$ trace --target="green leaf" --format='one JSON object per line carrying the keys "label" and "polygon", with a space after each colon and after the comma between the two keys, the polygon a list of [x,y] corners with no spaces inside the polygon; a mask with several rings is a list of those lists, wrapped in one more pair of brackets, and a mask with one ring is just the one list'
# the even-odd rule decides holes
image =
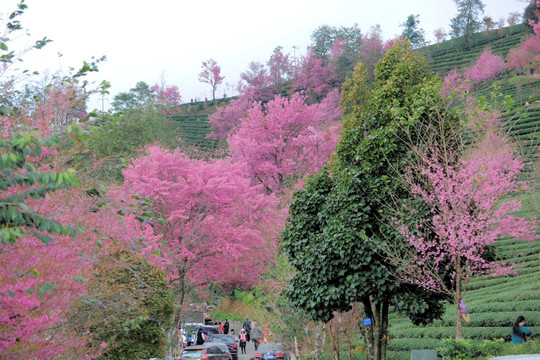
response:
{"label": "green leaf", "polygon": [[85,281],[85,278],[81,276],[78,276],[74,277],[74,280],[82,283],[83,282]]}

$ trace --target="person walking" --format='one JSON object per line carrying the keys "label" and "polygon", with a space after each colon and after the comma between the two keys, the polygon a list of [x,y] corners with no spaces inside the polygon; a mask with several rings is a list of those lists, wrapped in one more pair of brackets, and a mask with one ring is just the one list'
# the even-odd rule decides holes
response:
{"label": "person walking", "polygon": [[262,329],[261,329],[256,326],[256,322],[253,322],[251,332],[251,338],[254,344],[254,348],[256,352],[257,351],[260,344],[263,340],[264,337]]}
{"label": "person walking", "polygon": [[516,321],[512,328],[512,342],[515,344],[521,344],[530,339],[532,331],[523,325],[525,325],[525,319],[523,316],[519,316]]}
{"label": "person walking", "polygon": [[243,329],[242,328],[240,335],[239,334],[240,343],[239,343],[241,351],[241,354],[246,354],[246,343],[247,339],[245,330]]}
{"label": "person walking", "polygon": [[228,334],[229,333],[229,329],[230,323],[229,325],[228,319],[225,319],[225,323],[223,325],[223,332],[224,334]]}
{"label": "person walking", "polygon": [[243,325],[243,329],[245,330],[246,336],[246,341],[249,342],[251,337],[250,335],[251,327],[251,323],[248,318],[247,318]]}

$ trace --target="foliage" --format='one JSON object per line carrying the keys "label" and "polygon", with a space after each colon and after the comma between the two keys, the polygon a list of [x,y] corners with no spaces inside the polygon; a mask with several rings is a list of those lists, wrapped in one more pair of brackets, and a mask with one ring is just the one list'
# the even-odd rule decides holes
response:
{"label": "foliage", "polygon": [[0,166],[3,176],[1,187],[2,191],[2,196],[0,204],[0,242],[4,245],[16,242],[18,238],[26,234],[30,234],[39,238],[46,244],[53,241],[46,233],[62,235],[70,233],[74,235],[74,229],[62,225],[56,220],[48,216],[43,215],[29,207],[27,202],[37,199],[43,199],[50,193],[67,186],[78,184],[73,168],[62,172],[53,171],[42,171],[33,159],[43,157],[42,151],[43,145],[51,148],[58,143],[58,135],[43,140],[31,133],[6,138],[0,138],[0,147],[1,151]]}
{"label": "foliage", "polygon": [[325,61],[317,56],[313,48],[308,48],[307,53],[301,60],[301,65],[297,72],[294,83],[293,89],[305,91],[305,93],[316,98],[323,98],[332,88],[333,84],[336,80],[335,68],[325,65]]}
{"label": "foliage", "polygon": [[[516,178],[523,166],[504,138],[496,133],[497,117],[489,112],[477,109],[470,115],[480,123],[471,125],[485,130],[485,134],[464,157],[459,150],[441,141],[427,143],[427,148],[418,154],[420,162],[412,167],[407,183],[413,195],[424,202],[432,215],[428,217],[412,209],[400,220],[401,232],[414,247],[417,252],[404,262],[401,276],[404,280],[421,286],[430,291],[440,292],[452,297],[457,309],[456,339],[461,339],[461,302],[468,288],[469,279],[480,275],[489,274],[493,276],[505,275],[511,272],[511,267],[494,262],[490,253],[491,245],[501,236],[509,236],[530,241],[534,240],[535,219],[527,220],[511,215],[520,209],[520,202],[515,200],[500,202],[501,199],[526,189],[525,184]],[[448,139],[455,135],[449,134]]]}
{"label": "foliage", "polygon": [[324,60],[331,54],[331,50],[337,40],[344,41],[351,50],[359,47],[362,41],[362,34],[360,29],[356,23],[351,27],[341,27],[339,28],[327,25],[323,25],[316,29],[311,35],[311,40],[312,42],[311,47],[316,57]]}
{"label": "foliage", "polygon": [[263,64],[256,62],[251,62],[246,72],[241,73],[240,77],[243,82],[239,87],[241,98],[245,98],[254,101],[267,101],[271,99],[276,88],[272,78]]}
{"label": "foliage", "polygon": [[76,304],[71,322],[76,322],[81,332],[87,329],[92,336],[90,346],[94,343],[102,344],[102,353],[99,359],[114,359],[163,357],[165,353],[165,347],[167,339],[167,331],[171,325],[174,303],[172,294],[169,288],[164,273],[155,266],[151,265],[139,255],[124,250],[120,250],[100,258],[94,265],[95,276],[88,285],[88,292],[81,297]]}
{"label": "foliage", "polygon": [[88,152],[82,157],[80,167],[80,176],[85,179],[92,179],[109,183],[122,181],[122,171],[129,159],[139,156],[139,151],[147,145],[157,143],[166,148],[173,149],[179,145],[180,130],[177,123],[164,117],[158,109],[146,108],[135,111],[128,111],[121,114],[105,116],[93,127],[93,134],[88,143]]}
{"label": "foliage", "polygon": [[413,47],[413,48],[417,48],[425,46],[425,38],[423,29],[418,28],[419,22],[419,15],[412,15],[412,14],[407,17],[406,22],[399,25],[404,29],[401,36],[409,40]]}
{"label": "foliage", "polygon": [[453,95],[458,96],[464,93],[468,93],[471,89],[470,81],[466,79],[457,71],[453,71],[447,75],[443,80],[443,86],[441,89],[441,94],[447,96]]}
{"label": "foliage", "polygon": [[540,11],[539,7],[540,7],[538,3],[535,1],[531,0],[529,5],[525,8],[522,19],[523,19],[523,23],[527,25],[532,27],[532,24],[538,23],[540,19],[539,18]]}
{"label": "foliage", "polygon": [[210,85],[212,89],[212,99],[215,100],[215,93],[219,85],[223,82],[224,78],[221,74],[221,68],[215,60],[210,59],[206,61],[203,61],[201,67],[203,69],[199,75],[199,81]]}
{"label": "foliage", "polygon": [[212,131],[208,136],[208,137],[222,140],[227,138],[228,135],[234,131],[247,115],[247,110],[253,106],[252,101],[249,100],[249,96],[241,96],[238,98],[232,99],[227,106],[217,107],[216,111],[208,117]]}
{"label": "foliage", "polygon": [[282,94],[285,89],[285,84],[292,79],[294,73],[294,69],[289,54],[284,54],[282,47],[279,46],[274,49],[273,53],[267,63],[269,70],[269,74],[272,79],[273,83],[278,94]]}
{"label": "foliage", "polygon": [[454,0],[455,3],[458,9],[458,13],[455,17],[451,19],[451,34],[452,38],[456,38],[460,37],[466,47],[468,47],[473,34],[478,31],[480,25],[479,16],[483,13],[485,5],[483,4],[481,0]]}
{"label": "foliage", "polygon": [[362,81],[362,84],[347,84],[343,89],[352,93],[344,95],[344,130],[336,151],[338,161],[306,181],[305,188],[296,192],[290,207],[289,219],[282,235],[282,246],[291,263],[298,271],[292,279],[288,293],[292,303],[308,312],[312,318],[329,321],[335,311],[348,311],[351,303],[357,301],[363,303],[367,316],[374,319],[374,326],[365,328],[366,342],[374,352],[371,356],[384,357],[388,306],[393,303],[397,309],[409,313],[416,323],[424,323],[441,314],[440,297],[428,295],[415,287],[403,286],[392,279],[392,269],[371,245],[370,238],[381,237],[395,238],[393,229],[387,226],[390,222],[382,204],[391,202],[390,190],[402,192],[395,180],[395,172],[407,164],[407,145],[400,140],[433,116],[434,103],[441,100],[436,78],[432,77],[424,60],[413,53],[408,42],[400,41],[389,49],[376,68],[376,82],[369,88],[364,86],[361,66],[356,69],[354,81]]}
{"label": "foliage", "polygon": [[489,80],[494,80],[499,75],[506,69],[506,65],[501,56],[495,55],[490,51],[486,49],[480,56],[474,66],[466,70],[465,71],[465,78],[469,79],[472,83],[478,83],[483,82]]}
{"label": "foliage", "polygon": [[155,92],[147,83],[140,81],[137,82],[135,87],[131,89],[127,92],[122,92],[115,95],[112,103],[113,111],[116,112],[124,112],[124,111],[140,109],[148,107],[154,107],[156,103]]}
{"label": "foliage", "polygon": [[437,348],[440,356],[444,359],[452,360],[457,359],[461,359],[465,360],[482,358],[490,358],[496,356],[502,356],[524,354],[534,354],[538,352],[539,344],[535,341],[529,341],[523,344],[517,345],[503,341],[505,339],[484,340],[481,342],[477,342],[465,339],[464,340],[446,339],[442,339],[442,346]]}
{"label": "foliage", "polygon": [[[233,159],[246,163],[248,177],[257,183],[263,185],[267,192],[281,193],[285,187],[294,185],[305,175],[319,170],[329,159],[337,140],[337,132],[335,128],[323,129],[321,125],[321,116],[328,111],[318,104],[306,105],[304,101],[305,97],[299,93],[295,93],[290,100],[279,96],[267,103],[264,110],[258,102],[250,108],[237,130],[229,136],[228,141]],[[337,108],[337,102],[332,105]]]}
{"label": "foliage", "polygon": [[380,28],[375,27],[368,33],[363,37],[361,45],[359,49],[360,56],[360,60],[364,65],[368,72],[368,80],[372,82],[375,78],[374,73],[376,63],[381,60],[383,56],[386,51],[392,44],[392,40],[385,42],[383,41],[381,33]]}
{"label": "foliage", "polygon": [[276,197],[263,195],[259,186],[252,186],[245,176],[245,169],[242,163],[233,164],[227,159],[198,160],[189,158],[178,149],[172,152],[153,146],[147,148],[144,155],[134,160],[124,171],[124,191],[128,194],[136,194],[152,200],[150,209],[154,216],[155,235],[144,244],[144,253],[167,272],[167,277],[179,295],[183,296],[187,283],[202,286],[212,281],[218,282],[225,287],[235,287],[252,286],[258,282],[260,272],[263,266],[253,254],[266,242],[265,235],[271,236],[272,224],[279,223],[280,216],[276,209],[277,201]]}
{"label": "foliage", "polygon": [[446,39],[447,34],[444,29],[445,28],[439,27],[441,28],[436,29],[433,33],[435,37],[437,40],[437,44],[438,44]]}
{"label": "foliage", "polygon": [[161,109],[162,113],[167,116],[174,115],[179,112],[179,108],[182,100],[177,86],[168,86],[163,83],[161,85],[155,84],[150,89],[155,92],[156,96],[156,100],[158,105]]}

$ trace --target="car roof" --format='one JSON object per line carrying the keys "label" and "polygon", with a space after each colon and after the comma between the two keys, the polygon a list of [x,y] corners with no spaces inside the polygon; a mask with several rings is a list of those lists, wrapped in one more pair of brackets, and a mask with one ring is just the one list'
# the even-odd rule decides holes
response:
{"label": "car roof", "polygon": [[220,346],[226,348],[227,348],[227,345],[223,343],[219,342],[212,342],[208,341],[200,345],[195,345],[184,348],[184,350],[202,350],[207,348],[211,346]]}
{"label": "car roof", "polygon": [[282,344],[280,343],[264,343],[260,345],[258,350],[259,352],[266,351],[283,351],[284,349]]}
{"label": "car roof", "polygon": [[235,339],[235,336],[233,335],[228,334],[224,334],[218,333],[220,334],[212,334],[211,337],[212,338],[214,337],[227,338]]}

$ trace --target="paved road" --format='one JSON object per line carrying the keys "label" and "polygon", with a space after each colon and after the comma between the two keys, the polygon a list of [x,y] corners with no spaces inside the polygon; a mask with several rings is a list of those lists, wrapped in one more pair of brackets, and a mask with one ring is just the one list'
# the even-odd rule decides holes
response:
{"label": "paved road", "polygon": [[240,352],[240,348],[239,350],[238,357],[239,355],[239,360],[248,360],[253,359],[255,354],[254,343],[251,341],[246,344],[246,354],[241,354]]}

